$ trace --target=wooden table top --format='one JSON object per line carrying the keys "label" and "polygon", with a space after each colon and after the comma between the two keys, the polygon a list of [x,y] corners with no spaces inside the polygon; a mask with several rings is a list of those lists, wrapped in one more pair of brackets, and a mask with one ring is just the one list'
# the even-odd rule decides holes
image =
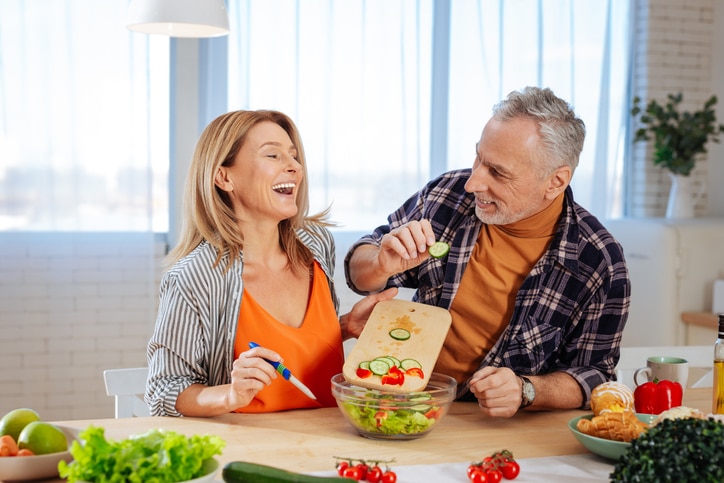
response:
{"label": "wooden table top", "polygon": [[[222,466],[229,461],[240,460],[263,464],[293,468],[299,472],[315,472],[333,469],[335,462],[334,456],[373,460],[395,459],[395,465],[413,465],[477,461],[495,450],[510,449],[518,459],[523,458],[580,454],[588,452],[574,438],[567,426],[569,420],[588,412],[579,410],[565,410],[538,412],[523,411],[508,420],[484,417],[475,403],[455,402],[450,412],[433,431],[418,439],[407,441],[372,440],[359,436],[344,418],[337,408],[302,410],[262,414],[229,414],[212,418],[164,418],[160,417],[61,421],[56,423],[79,431],[90,425],[105,427],[107,438],[120,439],[155,428],[171,430],[187,435],[200,434],[216,434],[225,440],[227,445],[219,459]],[[689,388],[684,397],[684,404],[701,410],[707,413],[711,412],[712,388]]]}

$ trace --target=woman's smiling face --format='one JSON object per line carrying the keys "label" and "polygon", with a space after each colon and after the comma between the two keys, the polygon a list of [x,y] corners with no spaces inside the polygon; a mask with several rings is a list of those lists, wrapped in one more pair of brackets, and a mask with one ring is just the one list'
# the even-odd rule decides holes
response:
{"label": "woman's smiling face", "polygon": [[249,130],[243,144],[235,158],[233,165],[219,168],[216,179],[216,186],[228,192],[235,213],[240,221],[260,221],[264,219],[270,219],[276,222],[293,217],[298,211],[296,199],[299,185],[303,176],[302,166],[297,159],[297,149],[284,129],[276,123],[266,121],[256,125]]}

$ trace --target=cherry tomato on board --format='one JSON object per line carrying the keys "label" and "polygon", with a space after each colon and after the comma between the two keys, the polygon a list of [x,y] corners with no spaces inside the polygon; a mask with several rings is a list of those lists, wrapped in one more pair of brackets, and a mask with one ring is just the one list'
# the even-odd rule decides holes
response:
{"label": "cherry tomato on board", "polygon": [[410,368],[405,371],[405,375],[417,377],[424,378],[424,374],[421,368],[415,367],[411,367],[413,368]]}
{"label": "cherry tomato on board", "polygon": [[369,377],[373,374],[371,370],[362,368],[357,368],[356,371],[356,376],[362,379]]}

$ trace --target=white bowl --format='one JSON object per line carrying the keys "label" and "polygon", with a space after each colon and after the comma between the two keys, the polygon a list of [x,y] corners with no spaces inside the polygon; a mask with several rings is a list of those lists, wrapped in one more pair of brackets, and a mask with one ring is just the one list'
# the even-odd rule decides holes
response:
{"label": "white bowl", "polygon": [[[219,463],[217,459],[211,458],[204,461],[203,466],[205,472],[204,475],[194,479],[181,482],[177,483],[202,483],[209,482],[213,481],[218,471],[219,467]],[[77,482],[80,483],[88,483],[86,482]]]}
{"label": "white bowl", "polygon": [[[58,463],[62,460],[70,462],[73,458],[69,451],[40,455],[28,456],[0,457],[0,480],[5,481],[9,480],[22,481],[33,480],[58,477]],[[76,437],[75,431],[62,426],[57,426],[65,432],[69,446]]]}

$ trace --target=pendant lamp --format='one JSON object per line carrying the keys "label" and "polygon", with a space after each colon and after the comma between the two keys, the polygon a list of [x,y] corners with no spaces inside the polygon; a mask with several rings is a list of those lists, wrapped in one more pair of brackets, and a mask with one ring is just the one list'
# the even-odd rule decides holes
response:
{"label": "pendant lamp", "polygon": [[131,30],[148,34],[159,34],[174,37],[201,38],[227,35],[229,31],[229,21],[224,0],[130,0],[128,10],[127,27]]}

